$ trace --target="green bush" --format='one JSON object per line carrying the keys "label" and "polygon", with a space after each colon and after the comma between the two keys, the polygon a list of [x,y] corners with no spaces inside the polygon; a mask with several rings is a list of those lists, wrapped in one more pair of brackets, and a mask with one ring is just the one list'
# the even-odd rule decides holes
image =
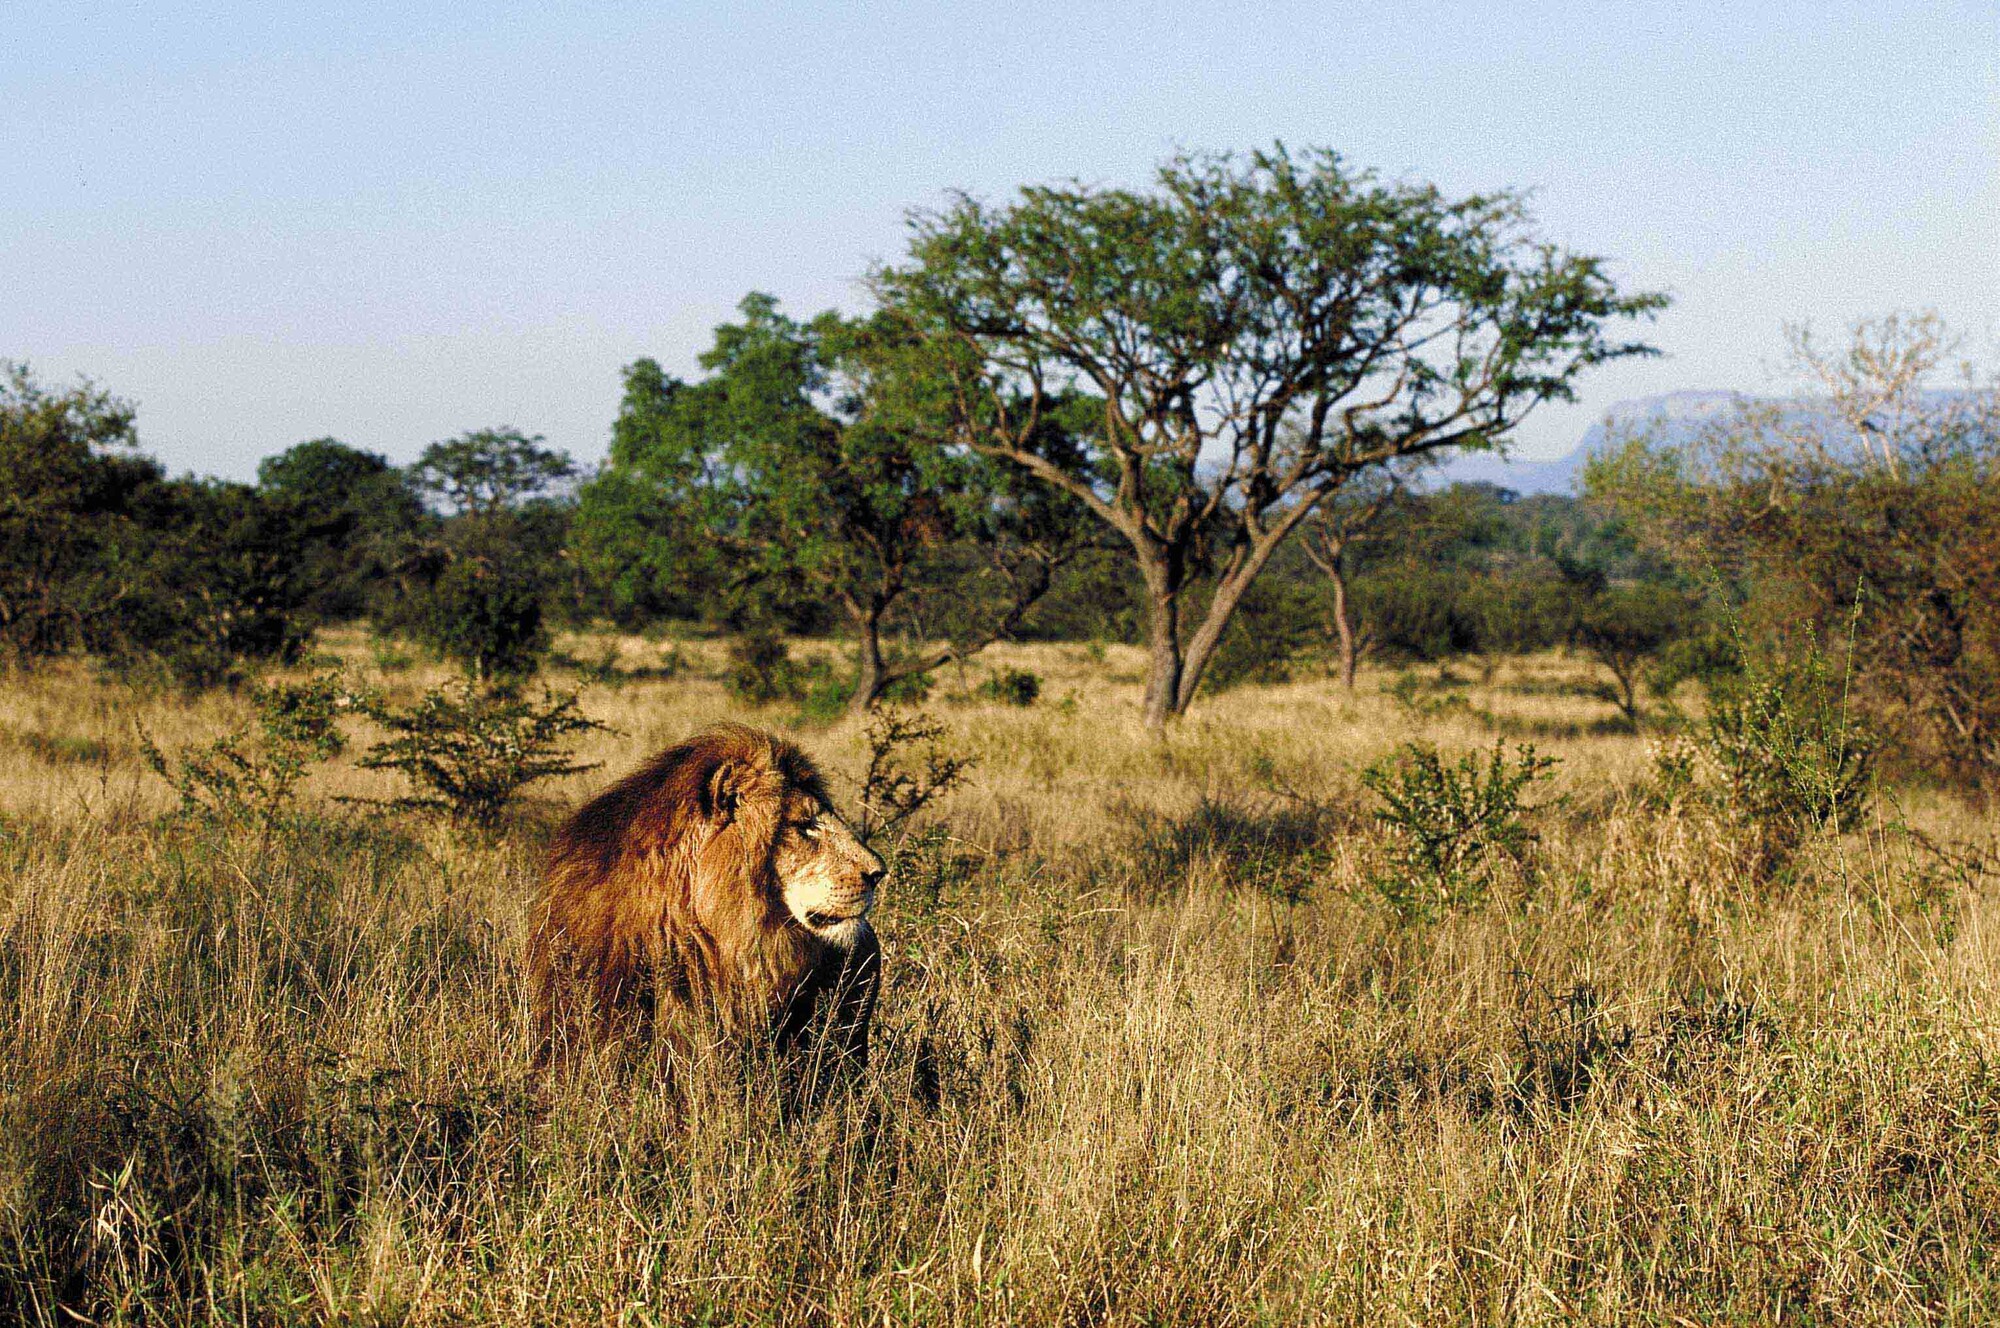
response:
{"label": "green bush", "polygon": [[1008,667],[987,678],[978,689],[979,695],[986,699],[1020,707],[1030,706],[1039,698],[1041,691],[1041,679],[1031,671]]}
{"label": "green bush", "polygon": [[472,678],[482,681],[513,680],[534,674],[547,650],[550,640],[543,613],[543,587],[540,575],[522,559],[513,558],[505,549],[471,550],[454,554],[420,598],[415,625],[418,635],[443,657],[459,663]]}
{"label": "green bush", "polygon": [[810,725],[822,725],[834,723],[845,714],[853,691],[853,680],[835,675],[822,661],[813,661],[818,667],[817,674],[805,683],[802,695],[798,697],[800,706],[799,722]]}
{"label": "green bush", "polygon": [[359,763],[363,768],[401,772],[415,791],[382,804],[392,808],[441,813],[459,821],[487,827],[495,823],[528,783],[596,768],[569,760],[567,740],[584,733],[610,730],[579,712],[577,694],[544,690],[539,705],[519,696],[483,691],[468,680],[453,687],[431,689],[409,710],[393,708],[378,697],[361,698],[361,708],[392,735],[374,744]]}
{"label": "green bush", "polygon": [[337,673],[324,673],[303,682],[260,685],[250,695],[257,714],[255,737],[247,726],[217,739],[202,749],[185,749],[170,759],[142,729],[141,750],[148,765],[174,788],[180,799],[179,814],[208,824],[233,828],[254,828],[267,840],[291,807],[299,784],[312,767],[339,754],[346,746],[338,722],[355,704]]}
{"label": "green bush", "polygon": [[1425,919],[1442,910],[1478,903],[1485,896],[1502,862],[1521,863],[1536,837],[1521,818],[1534,809],[1521,803],[1522,791],[1548,777],[1558,760],[1537,755],[1533,746],[1523,745],[1511,761],[1501,739],[1486,759],[1470,751],[1449,762],[1430,744],[1407,743],[1363,771],[1362,782],[1386,804],[1375,814],[1387,831],[1387,870],[1377,873],[1374,884],[1383,898],[1405,920]]}
{"label": "green bush", "polygon": [[800,666],[791,658],[788,645],[778,632],[768,627],[760,627],[742,633],[729,645],[725,687],[733,698],[750,705],[761,706],[784,700],[800,700],[804,692],[799,683]]}
{"label": "green bush", "polygon": [[1716,800],[1749,838],[1762,874],[1781,869],[1810,834],[1848,829],[1867,811],[1879,741],[1850,708],[1846,684],[1809,633],[1802,648],[1787,655],[1761,656],[1739,646],[1739,668],[1707,680],[1707,714],[1696,741],[1717,776]]}

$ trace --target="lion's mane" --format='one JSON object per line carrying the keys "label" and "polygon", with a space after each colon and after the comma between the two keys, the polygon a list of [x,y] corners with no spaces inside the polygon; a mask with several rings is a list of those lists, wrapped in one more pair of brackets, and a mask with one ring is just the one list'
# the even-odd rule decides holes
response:
{"label": "lion's mane", "polygon": [[[858,1058],[863,1053],[879,969],[879,946],[861,913],[822,933],[788,910],[778,862],[817,853],[816,868],[863,871],[870,894],[882,866],[832,815],[823,781],[808,757],[791,743],[747,727],[724,724],[665,751],[581,807],[558,831],[550,851],[526,954],[541,1064],[583,1046],[646,1039],[687,1016],[707,1017],[724,1033],[769,1029],[783,1049],[795,1043],[830,999],[838,1045]],[[813,845],[779,852],[781,836],[801,808],[822,810],[841,836],[812,834]]]}

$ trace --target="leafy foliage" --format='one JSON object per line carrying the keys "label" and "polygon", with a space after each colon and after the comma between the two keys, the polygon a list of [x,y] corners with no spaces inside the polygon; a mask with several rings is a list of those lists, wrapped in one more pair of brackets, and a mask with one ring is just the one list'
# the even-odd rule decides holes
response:
{"label": "leafy foliage", "polygon": [[192,687],[238,681],[255,662],[294,657],[306,631],[311,584],[296,549],[313,531],[313,517],[293,502],[240,485],[164,478],[157,464],[136,452],[132,407],[86,382],[64,392],[47,391],[22,366],[0,365],[0,645],[16,658],[31,659],[72,650],[91,650],[118,667],[161,671]]}
{"label": "leafy foliage", "polygon": [[170,759],[142,729],[140,750],[150,768],[176,790],[183,816],[226,828],[253,827],[266,842],[292,807],[299,784],[314,766],[334,758],[346,748],[339,721],[352,710],[355,701],[338,673],[321,673],[302,683],[258,684],[249,696],[256,713],[256,732],[243,728],[213,740],[205,749],[185,749]]}
{"label": "leafy foliage", "polygon": [[475,430],[429,445],[410,472],[415,485],[446,513],[489,517],[503,512],[518,511],[536,501],[552,498],[575,473],[574,462],[562,451],[545,447],[541,435],[528,435],[510,426]]}
{"label": "leafy foliage", "polygon": [[754,628],[739,635],[729,644],[724,682],[731,696],[748,705],[763,706],[786,700],[801,700],[817,678],[813,669],[793,659],[785,639],[775,630],[767,626]]}
{"label": "leafy foliage", "polygon": [[1441,910],[1476,903],[1485,895],[1501,862],[1519,863],[1536,837],[1521,818],[1532,809],[1521,804],[1522,791],[1547,778],[1558,761],[1524,744],[1510,761],[1502,739],[1483,762],[1477,752],[1467,752],[1450,762],[1429,744],[1407,743],[1363,772],[1362,782],[1386,804],[1375,814],[1387,830],[1387,870],[1376,875],[1376,889],[1405,921],[1431,917]]}
{"label": "leafy foliage", "polygon": [[131,523],[130,511],[136,494],[161,482],[158,464],[136,453],[133,407],[85,381],[63,392],[43,388],[25,365],[0,362],[0,639],[15,657],[35,658],[86,645],[97,636],[100,619],[119,594],[112,570]]}
{"label": "leafy foliage", "polygon": [[[1588,485],[1654,547],[1693,577],[1718,577],[1752,637],[1782,640],[1808,624],[1826,641],[1851,635],[1851,695],[1904,763],[1976,784],[2000,780],[2000,387],[1972,376],[1956,391],[1928,385],[1950,348],[1936,320],[1890,318],[1859,323],[1845,355],[1820,353],[1802,331],[1794,334],[1795,364],[1816,395],[1785,403],[1743,403],[1685,446],[1641,434],[1590,467]],[[1846,629],[1857,598],[1862,611]]]}
{"label": "leafy foliage", "polygon": [[1701,615],[1698,600],[1674,586],[1659,581],[1601,588],[1585,593],[1575,611],[1573,638],[1610,671],[1613,681],[1598,694],[1617,705],[1627,723],[1636,727],[1642,716],[1638,693],[1648,661],[1661,657],[1670,646],[1695,629]]}
{"label": "leafy foliage", "polygon": [[486,538],[469,541],[449,557],[420,600],[420,615],[414,625],[417,635],[441,655],[459,662],[476,681],[513,680],[534,674],[548,649],[551,637],[544,616],[545,584],[530,560],[505,547],[503,540],[489,531]]}
{"label": "leafy foliage", "polygon": [[1771,659],[1745,650],[1739,669],[1709,682],[1707,715],[1698,744],[1718,773],[1722,807],[1750,837],[1762,873],[1781,868],[1808,834],[1849,829],[1868,808],[1879,741],[1851,708],[1847,683],[1809,635],[1803,649]]}
{"label": "leafy foliage", "polygon": [[1042,686],[1041,678],[1031,671],[1007,667],[986,678],[980,685],[979,692],[982,697],[1017,707],[1029,707],[1040,697]]}
{"label": "leafy foliage", "polygon": [[197,688],[238,683],[260,662],[297,660],[310,633],[311,569],[297,558],[299,544],[316,529],[311,514],[286,499],[269,497],[248,486],[216,481],[181,480],[161,484],[138,506],[139,528],[116,562],[126,590],[105,613],[94,646],[108,661],[128,670],[160,669],[183,685]]}
{"label": "leafy foliage", "polygon": [[[1065,184],[1023,189],[1017,202],[997,208],[968,197],[914,220],[908,262],[876,273],[875,287],[890,311],[930,341],[957,428],[973,447],[1073,496],[1126,541],[1146,586],[1152,662],[1144,715],[1153,728],[1187,708],[1244,592],[1317,505],[1359,473],[1449,448],[1491,448],[1539,401],[1568,398],[1584,369],[1647,349],[1607,338],[1608,323],[1654,312],[1664,297],[1620,294],[1598,259],[1565,253],[1530,236],[1522,200],[1506,194],[1447,200],[1431,186],[1385,185],[1324,150],[1295,155],[1281,147],[1247,156],[1184,154],[1163,165],[1150,192]],[[1029,439],[1051,401],[1083,392],[1102,398],[1101,425],[1085,437],[1091,465],[1076,472],[1053,467]],[[1203,617],[1183,640],[1183,596],[1211,563],[1216,580]]]}
{"label": "leafy foliage", "polygon": [[380,455],[348,446],[334,438],[319,438],[300,443],[259,463],[258,487],[265,495],[294,504],[310,520],[311,532],[294,550],[302,581],[310,588],[307,608],[321,620],[354,620],[383,607],[380,601],[399,556],[421,533],[427,520],[422,501],[408,476]]}
{"label": "leafy foliage", "polygon": [[[752,294],[741,305],[741,321],[720,326],[702,364],[709,376],[694,384],[668,379],[651,360],[631,365],[609,464],[584,492],[578,522],[580,558],[607,584],[614,607],[665,606],[701,587],[706,605],[730,621],[816,625],[829,609],[856,630],[860,660],[850,694],[856,707],[872,704],[901,677],[922,673],[1015,630],[1069,552],[1072,504],[1009,491],[1009,474],[948,445],[947,429],[907,338],[885,319],[851,320],[829,313],[802,324],[784,315],[770,296]],[[935,650],[890,660],[880,638],[892,614],[915,614],[946,590],[965,613],[948,613],[953,640]],[[996,594],[968,593],[990,584]]]}
{"label": "leafy foliage", "polygon": [[432,444],[413,469],[418,486],[451,515],[436,531],[409,548],[403,564],[410,583],[401,605],[386,620],[413,633],[441,656],[458,662],[475,681],[513,682],[536,672],[548,650],[547,606],[555,593],[569,513],[553,499],[575,468],[567,455],[513,429],[488,429]]}
{"label": "leafy foliage", "polygon": [[385,804],[392,808],[438,813],[479,826],[493,825],[529,783],[595,769],[594,764],[577,764],[568,756],[567,739],[608,728],[580,713],[578,696],[544,689],[539,704],[521,696],[496,695],[467,682],[428,690],[412,708],[398,709],[377,696],[362,698],[359,708],[392,735],[374,744],[358,763],[364,768],[393,770],[405,776],[415,792]]}

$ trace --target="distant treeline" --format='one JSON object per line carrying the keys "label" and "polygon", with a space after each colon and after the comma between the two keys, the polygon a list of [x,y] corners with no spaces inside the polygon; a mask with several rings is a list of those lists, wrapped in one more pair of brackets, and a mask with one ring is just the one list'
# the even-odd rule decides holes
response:
{"label": "distant treeline", "polygon": [[[92,385],[50,392],[16,367],[3,402],[7,465],[5,585],[0,585],[0,636],[16,658],[86,650],[125,668],[154,669],[192,686],[225,682],[259,661],[294,659],[317,625],[361,623],[414,638],[486,677],[523,672],[540,662],[551,626],[844,635],[851,625],[839,597],[809,582],[689,550],[702,531],[651,531],[632,509],[629,473],[615,462],[582,481],[569,457],[512,428],[478,430],[432,445],[409,467],[327,437],[300,443],[260,464],[256,485],[168,477],[134,446],[131,409]],[[1528,497],[1485,484],[1393,491],[1340,543],[1331,519],[1308,525],[1245,598],[1207,679],[1211,688],[1340,668],[1342,602],[1357,657],[1429,661],[1587,643],[1606,600],[1646,589],[1659,599],[1644,630],[1666,636],[1700,610],[1675,570],[1643,552],[1615,520],[1572,496]],[[967,638],[1006,608],[990,545],[965,530],[926,545],[909,572],[910,588],[882,618],[891,655]],[[1115,550],[1084,543],[1047,573],[1047,585],[1007,629],[1010,639],[1143,643],[1144,600]],[[656,391],[657,369],[645,361],[634,367],[619,431],[626,437]]]}
{"label": "distant treeline", "polygon": [[[255,486],[168,477],[136,448],[131,408],[90,383],[55,390],[13,367],[0,391],[0,646],[18,661],[72,651],[201,686],[298,654],[316,623],[365,619],[500,683],[535,671],[557,623],[693,624],[739,637],[736,677],[749,697],[811,692],[820,712],[921,692],[931,671],[1002,639],[1123,640],[1146,650],[1143,721],[1158,732],[1206,690],[1321,671],[1351,685],[1357,659],[1437,660],[1569,646],[1602,663],[1604,694],[1633,726],[1685,678],[1722,679],[1755,656],[1835,658],[1846,674],[1842,694],[1923,765],[1983,779],[2000,767],[2000,520],[1993,390],[1927,391],[1952,344],[1933,318],[1866,322],[1839,353],[1794,339],[1811,401],[1721,415],[1694,441],[1634,438],[1590,467],[1586,496],[1520,498],[1489,486],[1431,484],[1440,458],[1498,446],[1537,403],[1570,399],[1579,374],[1649,348],[1610,335],[1664,300],[1617,291],[1599,261],[1538,240],[1518,196],[1460,198],[1351,171],[1329,152],[1176,157],[1147,192],[1068,185],[1025,190],[1005,207],[965,199],[914,220],[906,261],[871,274],[872,313],[794,319],[765,294],[749,295],[684,381],[647,358],[627,366],[607,462],[588,475],[538,436],[492,427],[431,444],[411,467],[323,438],[265,460]],[[791,666],[784,635],[844,635],[854,646],[844,675]]]}

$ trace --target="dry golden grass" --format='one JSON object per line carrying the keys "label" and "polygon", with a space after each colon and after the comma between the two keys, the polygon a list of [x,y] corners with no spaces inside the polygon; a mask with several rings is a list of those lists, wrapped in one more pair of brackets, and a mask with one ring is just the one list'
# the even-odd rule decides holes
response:
{"label": "dry golden grass", "polygon": [[[1367,673],[1352,697],[1321,681],[1223,694],[1156,745],[1137,728],[1138,653],[1043,645],[992,650],[929,703],[980,765],[900,860],[880,922],[891,965],[868,1079],[805,1116],[782,1110],[767,1066],[728,1063],[675,1085],[583,1079],[540,1097],[529,1083],[519,947],[546,820],[667,741],[722,717],[783,726],[784,710],[746,715],[703,675],[590,689],[586,711],[617,728],[582,751],[604,767],[539,791],[543,807],[487,840],[421,821],[371,822],[330,801],[395,788],[344,759],[312,777],[303,822],[269,847],[168,823],[166,791],[137,759],[136,723],[167,747],[206,740],[246,717],[238,702],[136,696],[71,669],[9,680],[0,707],[0,1317],[32,1322],[889,1323],[1987,1322],[1994,1316],[2000,1192],[2000,1078],[1993,1067],[2000,922],[1989,880],[1881,824],[1812,848],[1792,879],[1751,881],[1726,822],[1646,801],[1647,740],[1611,731],[1611,707],[1573,695],[1580,667],[1554,656],[1504,663],[1458,710],[1417,716]],[[1380,845],[1357,770],[1406,738],[1490,746],[1496,726],[1560,756],[1563,805],[1538,815],[1535,863],[1481,907],[1401,925],[1371,891]],[[1904,797],[1901,814],[1940,844],[1991,838],[1980,813],[1936,793]],[[1044,698],[1026,710],[946,696],[1006,664],[1038,672]],[[864,753],[857,725],[795,733],[849,796]],[[330,641],[367,678],[407,692],[442,675],[423,665],[382,675],[358,636]],[[1310,867],[1304,903],[1266,888],[1292,852]],[[1237,838],[1172,837],[1204,808]],[[660,646],[621,640],[627,669],[659,663]],[[700,673],[720,651],[682,643]]]}

